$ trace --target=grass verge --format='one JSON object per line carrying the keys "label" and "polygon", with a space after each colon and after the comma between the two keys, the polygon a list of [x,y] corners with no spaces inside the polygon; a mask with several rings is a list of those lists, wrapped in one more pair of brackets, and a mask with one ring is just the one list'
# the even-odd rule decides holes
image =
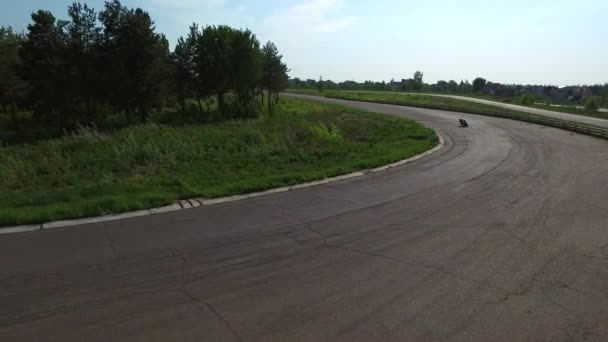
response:
{"label": "grass verge", "polygon": [[165,205],[179,199],[198,197],[210,198],[257,191],[329,177],[387,164],[419,154],[435,146],[438,141],[433,131],[412,121],[294,98],[282,98],[273,115],[266,115],[259,119],[177,127],[154,124],[134,126],[111,133],[104,133],[85,128],[67,136],[35,143],[0,147],[0,226],[27,224],[121,212]]}

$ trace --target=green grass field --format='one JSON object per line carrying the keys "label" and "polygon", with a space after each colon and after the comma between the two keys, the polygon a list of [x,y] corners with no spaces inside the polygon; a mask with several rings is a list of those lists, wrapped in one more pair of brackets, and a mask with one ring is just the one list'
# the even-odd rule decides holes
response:
{"label": "green grass field", "polygon": [[203,125],[171,126],[148,124],[125,128],[112,133],[103,133],[83,128],[69,136],[33,143],[0,147],[0,226],[26,224],[120,212],[169,204],[178,199],[201,197],[209,198],[256,191],[328,177],[386,164],[424,152],[438,143],[433,131],[414,122],[378,114],[357,111],[349,108],[283,97],[274,115],[246,121],[233,121]]}

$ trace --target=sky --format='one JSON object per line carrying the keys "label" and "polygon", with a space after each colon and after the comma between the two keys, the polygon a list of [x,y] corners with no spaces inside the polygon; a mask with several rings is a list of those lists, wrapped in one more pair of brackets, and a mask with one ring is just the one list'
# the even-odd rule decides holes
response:
{"label": "sky", "polygon": [[[506,83],[567,85],[608,83],[608,0],[424,0],[218,0],[122,0],[127,7],[140,7],[148,11],[155,21],[158,32],[166,33],[173,47],[179,36],[186,35],[192,21],[203,25],[226,24],[234,27],[251,29],[262,43],[270,39],[277,45],[291,71],[290,76],[303,78],[362,81],[366,80],[385,81],[411,77],[417,69],[424,73],[426,83],[441,80],[471,80],[479,76],[495,82]],[[50,10],[57,18],[65,18],[70,0],[0,0],[0,25],[9,25],[18,30],[26,30],[32,12],[40,8]],[[99,10],[103,8],[103,0],[81,1]]]}

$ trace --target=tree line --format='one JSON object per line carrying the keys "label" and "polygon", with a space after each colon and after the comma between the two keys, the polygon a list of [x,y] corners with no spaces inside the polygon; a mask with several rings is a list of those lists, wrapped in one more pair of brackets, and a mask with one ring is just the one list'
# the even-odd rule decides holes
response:
{"label": "tree line", "polygon": [[220,118],[246,118],[259,116],[265,99],[264,92],[269,94],[266,100],[269,112],[278,100],[278,93],[287,87],[288,69],[274,44],[270,41],[262,47],[254,34],[248,30],[235,29],[227,26],[191,26],[186,38],[180,38],[172,52],[165,35],[157,32],[154,22],[148,13],[142,9],[123,6],[119,0],[106,1],[104,8],[99,13],[85,4],[75,3],[68,7],[68,20],[58,20],[50,11],[40,10],[31,15],[31,21],[25,33],[19,33],[8,27],[0,27],[0,111],[10,114],[15,128],[19,125],[17,114],[22,111],[32,111],[34,120],[44,124],[67,129],[78,124],[103,124],[109,116],[118,116],[128,124],[147,121],[152,112],[179,105],[181,111],[188,112],[187,99],[195,98],[200,113],[209,112],[211,101],[216,102]]}

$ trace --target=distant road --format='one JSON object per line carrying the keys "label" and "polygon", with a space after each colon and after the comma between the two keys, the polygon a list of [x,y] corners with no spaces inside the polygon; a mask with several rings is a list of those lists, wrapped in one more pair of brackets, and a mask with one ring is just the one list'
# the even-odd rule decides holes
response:
{"label": "distant road", "polygon": [[[426,109],[297,96],[416,120],[441,132],[446,144],[440,151],[405,166],[339,182],[233,202],[158,215],[76,227],[0,236],[0,341],[480,341],[608,341],[608,181],[608,141],[547,127],[499,118]],[[470,128],[458,128],[457,117],[468,120]]]}
{"label": "distant road", "polygon": [[496,106],[509,109],[516,110],[532,114],[541,115],[569,121],[571,121],[603,127],[608,127],[608,120],[604,119],[582,116],[583,115],[570,114],[559,112],[528,107],[524,106],[505,103],[463,96],[453,95],[445,95],[425,93],[418,94],[414,93],[403,93],[393,92],[394,94],[415,95],[423,95],[441,97],[449,98],[467,101],[484,104]]}
{"label": "distant road", "polygon": [[468,101],[478,103],[492,105],[514,110],[561,119],[564,120],[580,122],[599,126],[608,127],[608,120],[604,119],[583,116],[574,114],[570,114],[559,112],[528,107],[524,106],[511,104],[495,101],[473,98],[464,96],[450,95],[424,94],[426,95],[444,97]]}

